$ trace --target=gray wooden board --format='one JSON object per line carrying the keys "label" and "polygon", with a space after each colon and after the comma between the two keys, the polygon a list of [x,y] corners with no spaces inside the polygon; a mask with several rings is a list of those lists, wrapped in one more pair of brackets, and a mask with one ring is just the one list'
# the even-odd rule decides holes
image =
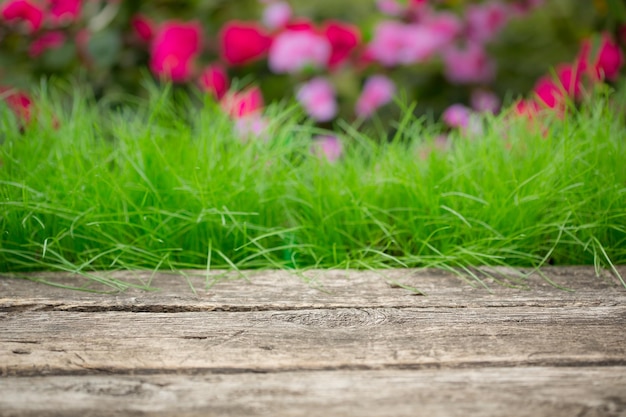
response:
{"label": "gray wooden board", "polygon": [[2,313],[0,317],[0,375],[24,375],[99,372],[131,372],[163,370],[213,370],[217,372],[263,372],[304,369],[399,368],[523,365],[612,364],[626,365],[626,306],[613,307],[560,307],[530,310],[524,307],[458,309],[368,308],[298,310],[293,311],[156,313],[100,312],[23,312],[19,314]]}
{"label": "gray wooden board", "polygon": [[103,375],[8,378],[0,379],[0,416],[70,417],[99,416],[300,416],[304,417],[325,416],[456,416],[460,417],[475,416],[561,417],[626,416],[626,399],[623,392],[626,382],[626,367],[550,368],[549,367],[513,368],[448,369],[409,371],[398,370],[360,371],[341,370],[335,371],[292,372],[261,374],[182,375],[160,374],[135,376]]}
{"label": "gray wooden board", "polygon": [[[123,279],[139,283],[149,281],[161,290],[150,292],[133,289],[114,294],[75,292],[14,278],[0,278],[0,415],[104,415],[114,411],[121,415],[452,415],[537,415],[626,416],[626,292],[614,274],[579,268],[543,268],[542,274],[553,282],[574,291],[560,291],[536,273],[520,281],[521,270],[498,269],[479,272],[489,291],[449,273],[429,270],[351,271],[308,271],[300,276],[283,271],[245,273],[247,280],[217,279],[219,272],[187,271],[186,277],[135,272]],[[79,277],[62,274],[38,273],[27,277],[74,286],[85,285]],[[495,284],[496,280],[521,287],[509,288]],[[409,287],[421,289],[428,296],[417,296]],[[626,268],[617,269],[625,277]]]}
{"label": "gray wooden board", "polygon": [[[237,311],[355,307],[432,307],[451,308],[520,306],[535,307],[615,305],[626,303],[626,292],[613,274],[603,270],[598,277],[592,267],[570,267],[566,268],[543,268],[542,273],[556,284],[574,290],[569,292],[556,288],[536,273],[519,282],[520,270],[502,269],[488,270],[490,277],[483,275],[483,283],[489,287],[490,292],[476,282],[469,283],[450,273],[434,270],[397,270],[360,272],[350,271],[308,271],[300,275],[286,271],[245,272],[246,279],[221,279],[205,291],[207,278],[202,271],[189,271],[186,277],[162,273],[152,274],[148,272],[122,273],[110,274],[137,283],[150,281],[159,290],[150,292],[134,289],[108,296],[84,292],[74,292],[45,285],[35,285],[28,280],[0,278],[0,311],[15,311],[22,309],[77,311],[109,311],[164,312],[221,310]],[[89,281],[65,274],[40,273],[29,276],[61,284],[103,289]],[[428,296],[419,296],[397,284],[422,290]],[[517,285],[521,288],[509,288],[494,282],[494,278]],[[208,276],[209,283],[223,274],[213,271]],[[620,274],[626,278],[626,267],[618,267]],[[225,278],[235,278],[239,276],[231,274]],[[197,291],[192,293],[191,286]]]}

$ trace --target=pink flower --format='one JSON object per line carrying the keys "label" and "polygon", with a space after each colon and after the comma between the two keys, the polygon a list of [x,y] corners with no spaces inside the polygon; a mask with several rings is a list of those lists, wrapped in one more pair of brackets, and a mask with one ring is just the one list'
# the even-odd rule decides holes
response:
{"label": "pink flower", "polygon": [[29,55],[32,57],[36,57],[40,55],[44,52],[49,49],[54,49],[59,47],[63,45],[66,39],[66,35],[60,31],[54,31],[45,33],[39,37],[30,44],[29,51]]}
{"label": "pink flower", "polygon": [[615,81],[624,62],[624,56],[618,44],[614,42],[612,38],[607,34],[603,34],[602,38],[602,42],[596,56],[590,57],[591,49],[591,44],[588,40],[583,43],[579,57],[579,67],[582,71],[589,69],[591,75],[594,80],[602,80],[607,79],[611,81]]}
{"label": "pink flower", "polygon": [[269,124],[267,120],[259,114],[251,114],[246,116],[237,118],[234,123],[235,132],[241,140],[245,142],[254,138],[260,138],[264,140],[268,140],[267,130]]}
{"label": "pink flower", "polygon": [[284,27],[288,23],[292,16],[292,9],[288,2],[282,1],[278,1],[267,4],[263,12],[262,20],[265,26],[271,29],[278,29]]}
{"label": "pink flower", "polygon": [[473,109],[479,112],[497,113],[500,107],[501,103],[500,99],[492,92],[485,90],[481,89],[477,89],[472,91],[470,99],[471,105]]}
{"label": "pink flower", "polygon": [[263,58],[268,51],[272,42],[272,38],[258,25],[255,23],[232,21],[227,23],[222,29],[220,33],[220,40],[221,56],[229,65],[238,66],[247,64]]}
{"label": "pink flower", "polygon": [[50,12],[55,23],[64,23],[71,22],[75,20],[79,17],[81,10],[81,6],[82,0],[48,0],[50,4]]}
{"label": "pink flower", "polygon": [[37,3],[26,0],[9,0],[3,4],[0,12],[3,18],[8,21],[12,21],[14,20],[27,22],[30,27],[30,32],[35,32],[41,27],[43,20],[43,10]]}
{"label": "pink flower", "polygon": [[464,129],[469,127],[470,123],[471,113],[472,115],[471,109],[463,105],[459,104],[453,104],[444,111],[442,115],[442,119],[447,126],[454,128],[460,128]]}
{"label": "pink flower", "polygon": [[505,4],[498,1],[491,1],[491,2],[475,5],[468,5],[466,14],[468,29],[468,36],[470,40],[480,43],[490,42],[501,30],[506,24],[509,18],[511,12]]}
{"label": "pink flower", "polygon": [[150,67],[154,74],[158,76],[167,78],[175,82],[183,82],[189,79],[193,70],[194,60],[200,50],[201,44],[201,29],[198,23],[194,22],[187,23],[183,23],[175,21],[169,21],[162,25],[155,37],[152,46],[150,63]]}
{"label": "pink flower", "polygon": [[384,65],[389,67],[401,64],[411,64],[425,61],[431,57],[441,46],[444,41],[436,28],[421,24],[405,24],[394,21],[386,21],[381,23],[376,27],[374,37],[372,41],[369,45],[369,51],[372,57]]}
{"label": "pink flower", "polygon": [[390,79],[382,75],[374,75],[366,80],[363,90],[357,100],[355,111],[358,117],[366,118],[371,116],[377,109],[391,101],[395,93],[395,85]]}
{"label": "pink flower", "polygon": [[226,93],[229,87],[229,80],[226,71],[220,65],[217,64],[208,66],[201,74],[199,79],[200,87],[203,91],[213,94],[216,99],[221,99]]}
{"label": "pink flower", "polygon": [[391,16],[398,16],[402,14],[405,10],[403,6],[396,0],[377,0],[376,3],[378,10],[382,13]]}
{"label": "pink flower", "polygon": [[154,23],[149,19],[143,15],[137,14],[131,20],[131,25],[136,36],[142,41],[146,43],[151,42],[154,37],[155,32]]}
{"label": "pink flower", "polygon": [[479,43],[470,42],[462,49],[452,47],[448,49],[443,53],[443,57],[445,66],[445,76],[453,84],[488,83],[494,79],[496,70],[494,62],[488,57],[484,48]]}
{"label": "pink flower", "polygon": [[314,138],[314,142],[311,150],[314,155],[325,158],[328,162],[333,163],[339,160],[343,152],[343,147],[341,141],[335,136],[329,136],[318,136]]}
{"label": "pink flower", "polygon": [[424,23],[432,32],[436,34],[439,41],[438,49],[447,45],[463,32],[463,24],[458,16],[452,13],[446,12],[440,12],[438,13],[433,13],[426,16]]}
{"label": "pink flower", "polygon": [[324,122],[331,120],[337,115],[337,103],[335,97],[335,90],[331,83],[326,79],[321,77],[317,77],[302,85],[298,90],[296,96],[298,100],[310,116],[317,121]]}
{"label": "pink flower", "polygon": [[317,68],[325,68],[330,59],[332,51],[332,47],[329,41],[325,37],[321,36],[310,30],[286,30],[277,36],[274,40],[269,52],[269,67],[273,73],[295,73],[300,71],[309,66]]}
{"label": "pink flower", "polygon": [[328,21],[323,28],[323,32],[331,45],[331,53],[328,64],[331,69],[335,68],[345,61],[359,44],[361,39],[360,31],[356,26],[341,22],[335,21]]}
{"label": "pink flower", "polygon": [[263,97],[260,89],[255,86],[239,92],[232,92],[227,94],[221,99],[220,103],[225,112],[227,112],[232,118],[240,118],[260,113],[260,112],[264,105]]}

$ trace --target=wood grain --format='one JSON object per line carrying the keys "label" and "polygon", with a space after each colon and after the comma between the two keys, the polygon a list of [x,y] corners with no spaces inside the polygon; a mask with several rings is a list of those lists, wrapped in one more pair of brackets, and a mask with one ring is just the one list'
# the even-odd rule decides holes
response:
{"label": "wood grain", "polygon": [[371,371],[293,372],[263,374],[183,375],[160,374],[137,376],[71,376],[12,378],[0,378],[0,416],[72,417],[97,416],[294,416],[432,416],[467,417],[472,416],[563,417],[626,416],[624,390],[626,383],[626,368],[555,368],[533,367],[525,368],[450,369],[412,371],[392,370]]}
{"label": "wood grain", "polygon": [[106,312],[90,313],[64,312],[25,312],[18,314],[3,313],[0,317],[0,375],[25,375],[97,372],[133,372],[161,370],[212,370],[216,372],[264,372],[288,370],[403,368],[484,366],[602,364],[626,365],[626,306],[613,307],[564,307],[530,310],[524,307],[456,309],[408,308],[319,309],[269,312],[153,313]]}
{"label": "wood grain", "polygon": [[[459,275],[434,270],[346,271],[308,271],[300,275],[284,271],[246,272],[244,277],[216,272],[187,271],[184,277],[161,273],[136,272],[101,274],[160,289],[148,292],[136,288],[110,294],[70,291],[36,283],[42,281],[94,290],[107,289],[75,275],[46,273],[30,274],[22,280],[13,275],[0,276],[0,416],[92,416],[105,415],[258,416],[372,416],[376,415],[413,416],[626,416],[626,292],[614,274],[585,267],[543,268],[540,274],[510,269],[475,270],[483,282],[463,280]],[[626,277],[626,267],[618,267],[618,272]]]}
{"label": "wood grain", "polygon": [[[246,281],[233,274],[224,277],[218,272],[209,273],[208,282],[215,284],[205,291],[207,278],[202,271],[187,271],[187,277],[161,273],[154,274],[146,272],[115,273],[111,276],[139,283],[151,283],[158,291],[149,292],[133,289],[120,293],[106,295],[66,290],[21,279],[0,279],[0,311],[28,310],[93,311],[174,312],[280,310],[322,308],[430,307],[453,308],[488,307],[511,307],[606,306],[626,304],[626,290],[618,284],[616,277],[604,270],[598,277],[592,267],[569,267],[565,268],[544,268],[541,273],[555,283],[573,291],[565,291],[552,285],[537,273],[521,281],[520,276],[530,270],[494,269],[482,272],[483,283],[489,286],[489,291],[476,282],[466,281],[451,273],[435,270],[341,271],[308,271],[299,275],[285,271],[245,272]],[[61,284],[102,290],[106,289],[80,277],[63,274],[40,273],[26,276],[31,279],[45,280]],[[419,296],[397,284],[422,290],[427,296]],[[517,287],[511,288],[498,284],[495,279]],[[620,274],[626,277],[626,267],[619,267]]]}

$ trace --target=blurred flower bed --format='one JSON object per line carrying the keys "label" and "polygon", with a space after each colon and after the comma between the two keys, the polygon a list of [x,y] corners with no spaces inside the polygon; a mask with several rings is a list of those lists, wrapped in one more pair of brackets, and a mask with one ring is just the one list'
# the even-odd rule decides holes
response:
{"label": "blurred flower bed", "polygon": [[336,120],[344,120],[362,127],[400,118],[401,107],[389,105],[395,98],[406,103],[416,103],[412,110],[416,115],[442,121],[451,128],[471,130],[473,113],[497,113],[504,102],[517,100],[513,112],[533,120],[544,111],[563,113],[571,103],[580,102],[598,85],[615,84],[623,73],[623,48],[626,43],[626,7],[621,0],[599,0],[580,3],[576,0],[484,0],[364,0],[324,1],[238,0],[155,1],[121,0],[6,0],[0,4],[0,95],[23,121],[33,119],[33,103],[29,93],[43,78],[78,79],[90,83],[97,99],[146,94],[142,82],[149,73],[158,82],[174,84],[175,88],[200,90],[213,97],[233,119],[243,134],[261,134],[266,124],[262,110],[267,103],[295,99],[310,118],[324,128],[332,128]]}

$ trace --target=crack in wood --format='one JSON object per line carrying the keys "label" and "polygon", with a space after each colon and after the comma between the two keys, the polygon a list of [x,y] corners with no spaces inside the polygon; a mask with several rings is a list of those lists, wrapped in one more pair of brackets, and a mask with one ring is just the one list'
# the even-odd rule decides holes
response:
{"label": "crack in wood", "polygon": [[626,367],[626,358],[591,360],[581,360],[577,358],[559,358],[546,360],[506,361],[438,362],[412,363],[387,363],[370,365],[366,364],[341,364],[329,366],[292,366],[264,368],[260,367],[195,367],[170,369],[172,368],[140,368],[94,367],[79,365],[80,369],[69,369],[51,368],[43,370],[22,370],[15,372],[8,370],[0,370],[0,376],[3,377],[68,376],[113,375],[126,376],[177,375],[225,375],[248,374],[273,374],[301,372],[377,371],[388,370],[402,371],[472,369],[505,368],[532,368],[536,367],[575,368],[579,369],[592,368]]}
{"label": "crack in wood", "polygon": [[381,309],[385,308],[404,309],[431,309],[452,310],[476,308],[514,308],[519,307],[532,308],[561,307],[574,306],[582,308],[591,307],[612,307],[621,306],[621,303],[607,300],[574,303],[566,301],[559,302],[555,301],[545,302],[539,301],[507,302],[471,302],[463,304],[442,304],[438,305],[424,304],[398,304],[382,306],[378,304],[362,304],[357,307],[349,304],[325,305],[321,306],[314,304],[297,306],[255,305],[112,305],[92,305],[33,304],[23,305],[0,305],[0,313],[47,312],[105,313],[110,312],[137,313],[165,313],[172,314],[183,313],[222,312],[242,313],[251,312],[268,312],[272,311],[281,312],[312,310],[337,310],[353,308],[366,309]]}

